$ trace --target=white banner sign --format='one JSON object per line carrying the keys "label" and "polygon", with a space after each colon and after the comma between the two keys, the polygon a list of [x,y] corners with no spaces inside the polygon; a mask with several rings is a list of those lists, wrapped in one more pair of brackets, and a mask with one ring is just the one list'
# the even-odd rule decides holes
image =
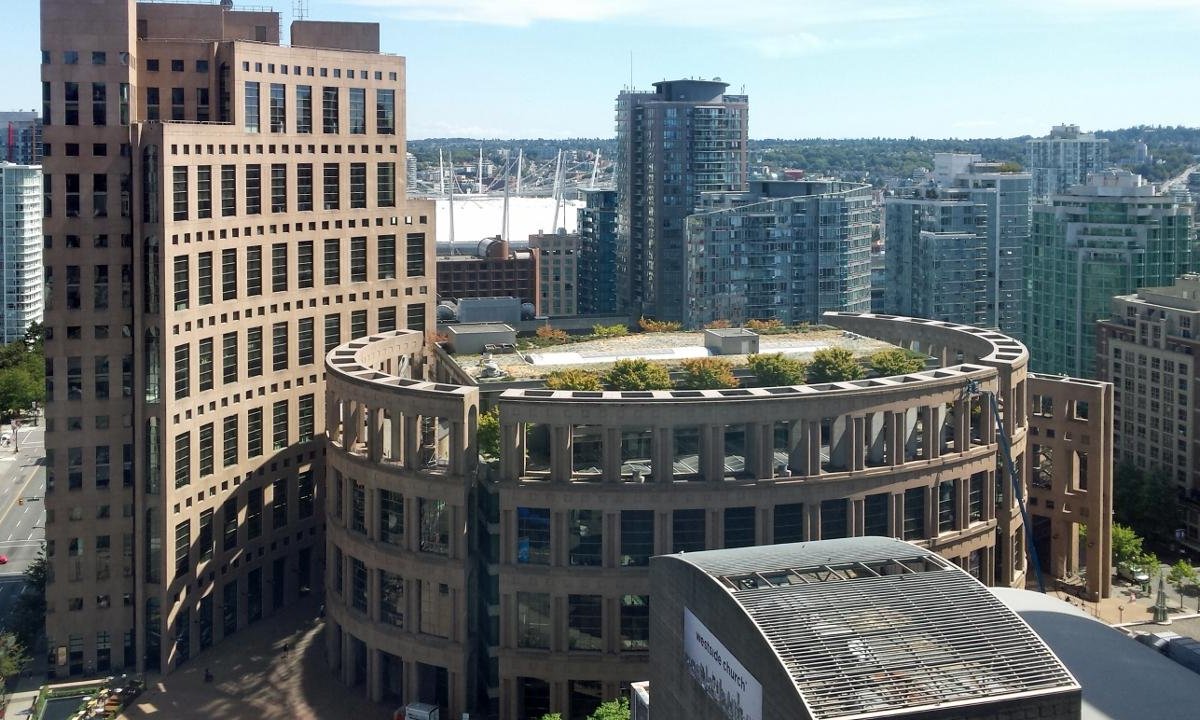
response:
{"label": "white banner sign", "polygon": [[762,686],[722,643],[685,607],[684,612],[684,644],[685,660],[689,673],[722,709],[729,720],[762,720]]}

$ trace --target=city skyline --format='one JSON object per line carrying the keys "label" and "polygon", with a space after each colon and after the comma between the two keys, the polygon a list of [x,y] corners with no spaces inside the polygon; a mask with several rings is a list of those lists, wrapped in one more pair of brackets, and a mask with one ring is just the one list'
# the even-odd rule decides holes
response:
{"label": "city skyline", "polygon": [[[1042,136],[1053,124],[1072,122],[1087,130],[1147,125],[1192,125],[1200,114],[1200,101],[1176,90],[1177,78],[1198,64],[1188,53],[1188,39],[1200,25],[1200,6],[1183,0],[1056,0],[1039,4],[1028,0],[982,6],[914,0],[899,3],[865,2],[846,8],[831,0],[807,0],[801,9],[777,0],[764,0],[739,7],[735,15],[724,4],[676,0],[554,3],[543,0],[307,0],[309,20],[381,21],[382,45],[408,58],[409,138],[450,137],[509,138],[614,136],[613,96],[631,83],[640,90],[661,79],[717,76],[754,98],[750,138],[985,137]],[[37,34],[16,34],[1,66],[14,81],[0,89],[0,109],[39,108]],[[8,17],[13,26],[37,26],[37,2],[21,0]],[[1163,99],[1147,103],[1110,102],[1116,88],[1136,86],[1140,97]],[[291,0],[281,0],[272,6],[283,15],[285,35],[293,15]],[[960,82],[972,88],[967,95],[955,89]]]}

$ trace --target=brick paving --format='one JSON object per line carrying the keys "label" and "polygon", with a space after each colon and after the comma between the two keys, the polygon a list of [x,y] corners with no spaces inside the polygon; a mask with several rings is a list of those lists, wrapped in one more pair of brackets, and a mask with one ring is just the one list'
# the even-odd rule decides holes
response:
{"label": "brick paving", "polygon": [[[125,720],[305,720],[352,718],[356,720],[391,720],[394,708],[368,702],[363,688],[346,688],[331,674],[324,657],[323,624],[317,617],[317,602],[308,600],[247,628],[232,638],[192,658],[184,667],[166,677],[147,677],[147,690],[120,716]],[[214,674],[213,683],[203,682],[206,667]]]}

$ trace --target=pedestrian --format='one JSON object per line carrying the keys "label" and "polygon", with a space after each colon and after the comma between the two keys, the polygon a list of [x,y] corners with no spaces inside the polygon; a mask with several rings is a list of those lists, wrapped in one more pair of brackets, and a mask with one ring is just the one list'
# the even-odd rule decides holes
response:
{"label": "pedestrian", "polygon": [[213,675],[210,669],[206,667],[204,671],[204,682],[209,683],[213,682]]}
{"label": "pedestrian", "polygon": [[286,659],[289,656],[290,644],[285,642],[283,646],[283,654]]}

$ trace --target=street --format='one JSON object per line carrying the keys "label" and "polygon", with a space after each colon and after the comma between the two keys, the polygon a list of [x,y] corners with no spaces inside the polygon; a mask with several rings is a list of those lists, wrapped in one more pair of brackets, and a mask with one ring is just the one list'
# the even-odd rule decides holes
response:
{"label": "street", "polygon": [[41,425],[20,427],[15,445],[0,446],[0,554],[7,556],[8,562],[0,566],[0,617],[6,616],[23,587],[23,573],[42,548],[44,537],[45,508],[44,429]]}

